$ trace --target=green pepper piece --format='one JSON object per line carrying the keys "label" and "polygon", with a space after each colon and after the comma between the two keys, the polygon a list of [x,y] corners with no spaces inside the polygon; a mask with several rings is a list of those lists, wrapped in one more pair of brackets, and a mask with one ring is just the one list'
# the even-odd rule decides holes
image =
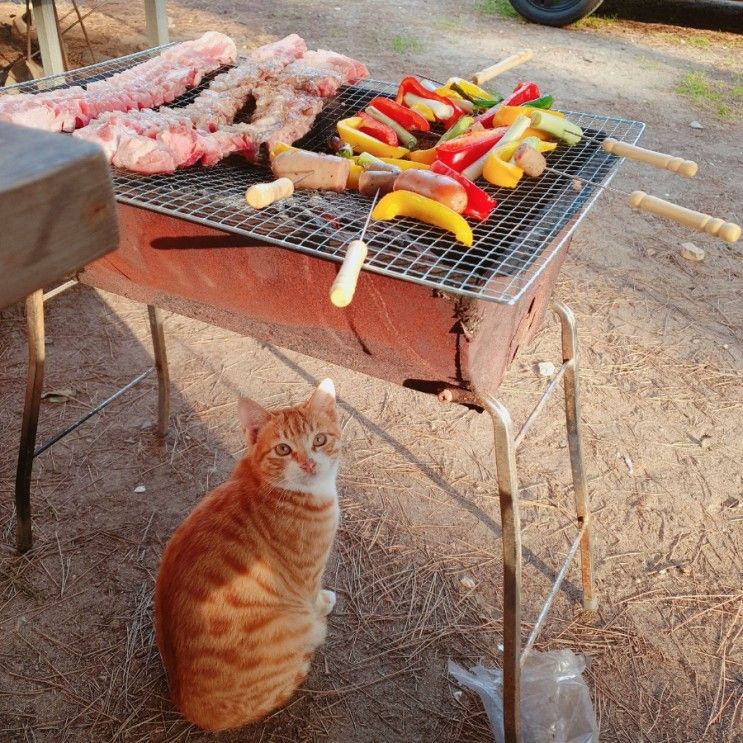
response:
{"label": "green pepper piece", "polygon": [[547,110],[551,108],[554,103],[554,97],[550,95],[544,95],[539,98],[522,104],[521,105],[528,107],[543,109]]}
{"label": "green pepper piece", "polygon": [[437,145],[460,136],[466,132],[474,122],[474,118],[470,116],[463,116],[448,129],[440,138],[437,142]]}

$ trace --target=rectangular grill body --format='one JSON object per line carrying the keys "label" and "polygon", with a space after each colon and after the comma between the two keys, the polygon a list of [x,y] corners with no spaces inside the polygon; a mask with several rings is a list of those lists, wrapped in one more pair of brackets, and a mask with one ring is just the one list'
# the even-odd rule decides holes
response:
{"label": "rectangular grill body", "polygon": [[[196,166],[167,175],[146,176],[115,170],[113,180],[119,207],[121,242],[119,251],[87,267],[80,278],[86,283],[206,321],[410,387],[435,391],[445,387],[475,387],[482,393],[495,391],[519,348],[538,331],[573,232],[621,162],[603,151],[599,143],[608,135],[634,144],[643,132],[643,123],[578,112],[569,116],[587,135],[576,147],[561,146],[547,157],[551,166],[586,180],[582,189],[575,191],[569,179],[547,172],[538,179],[523,179],[515,190],[485,187],[500,203],[486,222],[471,222],[476,243],[466,250],[448,233],[409,218],[371,223],[365,238],[370,250],[352,305],[341,311],[330,304],[328,292],[348,243],[360,234],[371,202],[357,193],[322,193],[297,190],[292,198],[258,211],[247,206],[244,196],[247,186],[271,179],[270,170],[234,158],[209,168]],[[323,109],[311,130],[296,146],[323,152],[337,121],[358,112],[376,95],[394,96],[395,85],[368,80],[342,89]],[[147,59],[160,51],[155,49],[15,87],[8,92],[32,92],[98,80]],[[209,83],[209,77],[170,106],[187,104]]]}
{"label": "rectangular grill body", "polygon": [[463,296],[393,277],[362,271],[352,305],[342,310],[330,305],[328,293],[337,271],[337,263],[311,255],[299,253],[127,205],[119,205],[121,243],[117,251],[87,266],[79,277],[85,283],[138,301],[154,305],[405,386],[435,393],[446,387],[475,387],[483,392],[494,392],[520,346],[529,341],[540,325],[568,246],[567,241],[539,278],[516,303],[504,304]]}

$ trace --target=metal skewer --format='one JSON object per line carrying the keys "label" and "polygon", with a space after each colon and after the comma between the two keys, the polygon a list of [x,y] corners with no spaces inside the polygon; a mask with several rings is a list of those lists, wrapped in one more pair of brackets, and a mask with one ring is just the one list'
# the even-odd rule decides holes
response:
{"label": "metal skewer", "polygon": [[355,291],[358,277],[368,252],[368,247],[364,241],[364,237],[370,222],[375,205],[380,194],[378,189],[373,200],[359,238],[349,243],[345,256],[338,274],[330,289],[330,300],[333,305],[340,308],[345,307],[352,301]]}
{"label": "metal skewer", "polygon": [[627,196],[629,205],[633,208],[651,213],[719,238],[729,243],[734,243],[741,237],[741,226],[732,222],[728,222],[710,215],[683,207],[638,190],[631,193],[578,176],[569,174],[547,165],[546,171],[569,179],[575,183],[586,184]]}

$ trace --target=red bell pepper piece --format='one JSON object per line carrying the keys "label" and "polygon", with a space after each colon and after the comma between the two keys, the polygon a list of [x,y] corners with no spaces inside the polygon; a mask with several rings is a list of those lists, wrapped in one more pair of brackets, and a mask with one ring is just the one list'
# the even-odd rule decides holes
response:
{"label": "red bell pepper piece", "polygon": [[362,119],[359,130],[391,146],[397,146],[399,143],[397,134],[390,126],[375,119],[364,111],[362,111],[354,115]]}
{"label": "red bell pepper piece", "polygon": [[541,94],[536,83],[530,82],[521,82],[516,85],[513,92],[503,101],[503,105],[518,106],[539,98]]}
{"label": "red bell pepper piece", "polygon": [[420,113],[400,104],[395,100],[383,97],[376,97],[368,104],[395,121],[408,131],[419,131],[426,132],[430,130],[430,124]]}
{"label": "red bell pepper piece", "polygon": [[480,123],[486,127],[492,126],[493,115],[503,106],[519,106],[539,98],[541,94],[536,83],[530,82],[521,82],[516,85],[513,92],[500,103],[492,107],[476,118],[476,122]]}
{"label": "red bell pepper piece", "polygon": [[411,93],[422,98],[437,101],[452,108],[454,112],[452,116],[447,119],[443,122],[447,129],[466,113],[452,99],[440,96],[435,93],[424,86],[419,79],[413,76],[406,76],[401,82],[396,95],[396,102],[402,106],[404,97],[406,93]]}
{"label": "red bell pepper piece", "polygon": [[431,169],[432,172],[450,177],[456,181],[465,188],[467,195],[468,203],[462,214],[482,221],[485,220],[489,215],[497,206],[497,201],[471,181],[444,163],[437,160],[432,164]]}
{"label": "red bell pepper piece", "polygon": [[491,129],[471,131],[464,135],[435,146],[437,159],[459,172],[478,159],[493,147],[505,133],[509,127],[504,126]]}

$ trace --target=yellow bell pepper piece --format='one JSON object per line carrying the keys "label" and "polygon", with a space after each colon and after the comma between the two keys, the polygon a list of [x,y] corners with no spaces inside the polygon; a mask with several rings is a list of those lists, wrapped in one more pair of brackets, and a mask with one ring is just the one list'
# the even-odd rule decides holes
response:
{"label": "yellow bell pepper piece", "polygon": [[423,163],[430,165],[436,160],[437,154],[435,148],[428,149],[411,151],[408,155],[408,159],[417,163]]}
{"label": "yellow bell pepper piece", "polygon": [[[483,171],[483,175],[487,181],[494,185],[509,188],[515,188],[523,175],[523,170],[510,161],[521,143],[529,134],[530,130],[528,129],[518,141],[509,142],[501,147],[496,147],[486,162]],[[541,153],[553,151],[557,147],[557,143],[540,141],[534,144],[534,149]]]}
{"label": "yellow bell pepper piece", "polygon": [[546,141],[550,139],[551,135],[546,132],[529,127],[524,134],[524,137],[528,136],[531,137],[537,137],[538,139]]}
{"label": "yellow bell pepper piece", "polygon": [[432,109],[428,106],[424,104],[420,103],[416,103],[409,108],[421,114],[427,121],[431,122],[435,122],[436,118],[434,114]]}
{"label": "yellow bell pepper piece", "polygon": [[505,144],[501,147],[496,147],[486,161],[483,170],[483,175],[486,180],[493,185],[508,188],[515,188],[523,175],[523,170],[514,164],[508,162],[513,156],[520,143],[517,141]]}
{"label": "yellow bell pepper piece", "polygon": [[[503,106],[494,114],[492,127],[505,126],[510,126],[519,115],[524,115],[529,116],[530,112],[538,109],[528,106]],[[564,118],[564,114],[560,112],[551,110],[548,112]]]}
{"label": "yellow bell pepper piece", "polygon": [[436,91],[437,95],[457,97],[459,98],[463,97],[456,91],[451,88],[454,83],[463,90],[467,96],[487,100],[492,98],[492,94],[471,82],[458,77],[450,77],[443,87]]}
{"label": "yellow bell pepper piece", "polygon": [[401,159],[385,157],[379,158],[384,162],[398,167],[402,170],[413,169],[419,169],[426,170],[430,169],[430,164],[421,161],[417,161],[410,159]]}
{"label": "yellow bell pepper piece", "polygon": [[356,153],[366,152],[377,157],[383,157],[402,158],[410,151],[403,147],[395,147],[382,142],[358,129],[361,123],[361,117],[352,117],[338,121],[336,126],[340,138],[351,146]]}
{"label": "yellow bell pepper piece", "polygon": [[348,189],[353,189],[358,190],[359,175],[363,172],[363,168],[356,163],[352,161],[349,162],[350,168],[349,173],[346,184]]}
{"label": "yellow bell pepper piece", "polygon": [[269,153],[269,158],[272,160],[278,155],[286,151],[297,150],[298,148],[283,142],[279,142],[272,146]]}
{"label": "yellow bell pepper piece", "polygon": [[458,241],[471,248],[473,242],[473,234],[470,226],[463,217],[448,207],[434,200],[409,191],[399,190],[385,195],[377,204],[372,213],[372,219],[386,221],[399,216],[405,216],[414,218],[453,233]]}

